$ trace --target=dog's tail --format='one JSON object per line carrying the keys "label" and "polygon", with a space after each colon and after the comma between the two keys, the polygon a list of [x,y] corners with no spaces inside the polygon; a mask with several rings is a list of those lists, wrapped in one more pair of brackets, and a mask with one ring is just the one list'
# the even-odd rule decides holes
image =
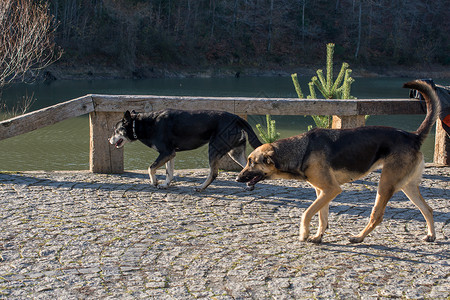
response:
{"label": "dog's tail", "polygon": [[440,110],[440,103],[437,95],[433,87],[429,84],[423,81],[419,80],[416,80],[405,83],[402,87],[407,88],[418,90],[422,95],[425,100],[427,109],[427,113],[425,119],[419,127],[415,132],[419,139],[421,145],[425,139],[436,121]]}
{"label": "dog's tail", "polygon": [[249,123],[245,120],[239,117],[239,122],[242,129],[246,131],[250,145],[255,149],[262,145],[261,141],[259,140]]}

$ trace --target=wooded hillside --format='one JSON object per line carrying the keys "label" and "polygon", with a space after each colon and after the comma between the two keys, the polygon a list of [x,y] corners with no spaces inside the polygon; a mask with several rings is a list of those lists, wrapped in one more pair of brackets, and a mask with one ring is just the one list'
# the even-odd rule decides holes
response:
{"label": "wooded hillside", "polygon": [[176,65],[180,67],[205,66],[248,66],[312,64],[323,61],[326,42],[336,43],[335,56],[337,60],[345,60],[354,65],[373,66],[427,64],[450,65],[450,11],[447,0],[291,0],[50,0],[51,12],[59,23],[57,34],[57,42],[65,51],[62,61],[114,63],[130,71],[146,66]]}

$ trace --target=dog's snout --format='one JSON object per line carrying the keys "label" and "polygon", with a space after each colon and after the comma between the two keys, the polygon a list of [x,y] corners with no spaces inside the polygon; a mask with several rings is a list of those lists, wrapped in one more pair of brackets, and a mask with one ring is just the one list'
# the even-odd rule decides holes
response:
{"label": "dog's snout", "polygon": [[241,173],[240,172],[236,178],[236,181],[239,182],[247,182],[251,179],[250,178],[243,170]]}

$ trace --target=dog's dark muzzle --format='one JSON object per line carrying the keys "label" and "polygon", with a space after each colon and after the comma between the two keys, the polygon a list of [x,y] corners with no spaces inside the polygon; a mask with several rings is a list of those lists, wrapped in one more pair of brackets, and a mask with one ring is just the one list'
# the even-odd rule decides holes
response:
{"label": "dog's dark muzzle", "polygon": [[251,180],[251,177],[247,174],[240,174],[236,177],[236,181],[241,182],[247,182]]}
{"label": "dog's dark muzzle", "polygon": [[241,182],[248,183],[248,185],[254,185],[261,180],[264,179],[264,175],[259,172],[251,172],[243,171],[237,176],[236,181]]}

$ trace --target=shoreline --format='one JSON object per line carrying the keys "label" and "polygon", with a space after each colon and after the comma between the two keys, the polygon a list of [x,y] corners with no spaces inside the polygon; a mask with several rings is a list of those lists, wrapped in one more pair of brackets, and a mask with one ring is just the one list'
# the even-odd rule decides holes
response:
{"label": "shoreline", "polygon": [[[97,65],[85,65],[71,66],[60,64],[54,64],[45,69],[39,74],[38,81],[75,80],[128,79],[171,78],[212,78],[235,77],[289,77],[292,73],[297,73],[301,76],[314,76],[317,69],[323,69],[323,66],[296,66],[266,68],[234,66],[228,66],[201,68],[187,68],[183,69],[175,66],[165,67],[154,67],[150,66],[139,68],[133,71],[113,66]],[[450,78],[450,68],[442,65],[429,65],[427,66],[419,66],[401,67],[397,66],[389,67],[358,67],[352,68],[352,77],[358,78],[391,77],[430,78],[437,79]]]}

